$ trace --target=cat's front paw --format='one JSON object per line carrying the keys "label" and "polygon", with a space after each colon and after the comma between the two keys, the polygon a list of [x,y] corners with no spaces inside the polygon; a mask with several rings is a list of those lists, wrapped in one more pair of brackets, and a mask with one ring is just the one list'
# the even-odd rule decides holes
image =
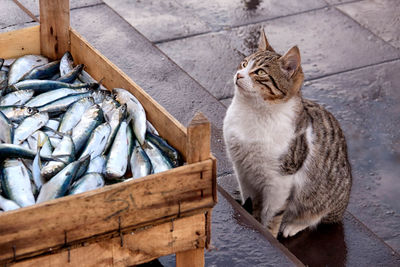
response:
{"label": "cat's front paw", "polygon": [[307,226],[295,224],[288,224],[283,226],[282,234],[285,238],[294,236],[298,233],[306,228],[307,228]]}

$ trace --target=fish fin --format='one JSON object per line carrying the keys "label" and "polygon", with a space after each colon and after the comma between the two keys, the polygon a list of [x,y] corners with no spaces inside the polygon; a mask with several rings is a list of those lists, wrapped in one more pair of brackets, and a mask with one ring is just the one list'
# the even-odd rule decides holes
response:
{"label": "fish fin", "polygon": [[63,133],[53,129],[47,126],[43,126],[42,129],[46,131],[46,130],[49,131],[50,131],[56,134],[61,137],[65,137],[63,136],[68,135],[68,134]]}

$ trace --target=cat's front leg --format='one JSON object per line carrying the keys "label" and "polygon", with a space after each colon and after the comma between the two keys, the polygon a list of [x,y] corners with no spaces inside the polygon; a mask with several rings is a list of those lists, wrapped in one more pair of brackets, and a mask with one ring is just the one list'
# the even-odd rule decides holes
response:
{"label": "cat's front leg", "polygon": [[287,178],[281,178],[280,183],[272,183],[272,185],[267,187],[263,190],[263,203],[261,213],[261,222],[275,238],[278,236],[283,217],[286,210],[288,198],[289,198],[291,190],[291,181]]}

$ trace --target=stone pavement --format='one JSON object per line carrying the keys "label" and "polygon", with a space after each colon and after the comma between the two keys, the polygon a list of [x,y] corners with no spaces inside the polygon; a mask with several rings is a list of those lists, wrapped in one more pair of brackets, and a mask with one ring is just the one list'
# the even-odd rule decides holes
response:
{"label": "stone pavement", "polygon": [[[298,260],[309,266],[322,266],[327,265],[400,266],[400,204],[397,194],[400,190],[400,132],[398,126],[400,122],[400,80],[400,10],[397,0],[363,0],[359,1],[321,0],[230,0],[201,1],[187,0],[148,1],[110,0],[71,0],[71,23],[85,38],[125,72],[182,123],[186,126],[196,111],[202,111],[212,123],[212,149],[218,160],[218,180],[221,187],[220,201],[213,212],[213,231],[212,244],[216,247],[206,254],[206,266],[267,266],[300,264]],[[257,222],[245,216],[242,210],[225,191],[237,198],[237,187],[231,166],[225,154],[222,138],[222,121],[233,94],[232,78],[238,63],[255,49],[260,27],[265,29],[271,45],[279,52],[284,52],[296,43],[300,47],[306,79],[302,94],[326,106],[339,119],[347,139],[354,180],[350,203],[342,224],[318,227],[314,232],[307,231],[280,243],[271,241]],[[6,31],[32,24],[31,19],[18,9],[11,0],[1,0],[0,31]],[[22,0],[23,4],[37,16],[38,1]],[[173,265],[173,257],[164,257],[159,260],[166,266]]]}

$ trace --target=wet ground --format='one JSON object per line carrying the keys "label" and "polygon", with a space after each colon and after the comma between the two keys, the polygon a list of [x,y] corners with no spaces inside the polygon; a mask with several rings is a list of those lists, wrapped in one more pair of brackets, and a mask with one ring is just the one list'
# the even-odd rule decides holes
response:
{"label": "wet ground", "polygon": [[[196,111],[202,111],[212,123],[212,149],[218,160],[218,180],[221,187],[219,201],[213,213],[213,249],[206,254],[206,266],[270,266],[299,264],[299,260],[308,266],[400,266],[400,207],[398,193],[400,189],[399,175],[400,171],[400,80],[400,11],[397,0],[363,1],[319,0],[298,1],[294,0],[237,0],[197,1],[191,0],[169,1],[87,0],[71,0],[71,24],[97,48],[141,86],[183,124],[187,124]],[[255,49],[260,27],[265,29],[271,45],[280,53],[297,44],[300,48],[306,80],[302,90],[305,97],[321,103],[337,117],[341,124],[347,139],[354,180],[350,203],[342,224],[318,227],[315,232],[304,232],[293,238],[277,242],[270,239],[257,222],[247,215],[231,198],[237,196],[237,187],[231,166],[225,154],[222,138],[222,121],[233,94],[232,77],[238,63]],[[30,18],[17,8],[12,1],[0,0],[3,8],[0,17],[0,32],[32,24]],[[34,13],[38,14],[37,1],[23,0],[23,4]],[[164,266],[173,266],[174,258],[170,256],[159,259]]]}

